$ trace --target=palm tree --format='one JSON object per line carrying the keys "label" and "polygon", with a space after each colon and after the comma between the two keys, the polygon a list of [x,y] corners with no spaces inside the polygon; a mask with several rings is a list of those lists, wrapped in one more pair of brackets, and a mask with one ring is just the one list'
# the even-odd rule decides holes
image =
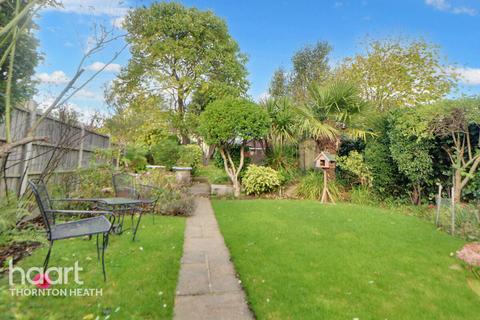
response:
{"label": "palm tree", "polygon": [[339,147],[341,135],[344,135],[354,139],[364,139],[373,133],[366,130],[367,118],[366,109],[367,105],[361,97],[358,88],[351,83],[337,81],[323,86],[314,84],[309,87],[308,101],[305,105],[298,108],[301,115],[301,121],[299,124],[299,128],[304,137],[312,138],[316,141],[320,148],[336,154]]}
{"label": "palm tree", "polygon": [[266,109],[272,121],[272,125],[266,138],[271,147],[276,148],[282,148],[287,145],[295,144],[298,140],[299,136],[299,132],[297,124],[297,116],[296,111],[291,99],[288,97],[279,97],[275,98],[271,97],[261,102],[262,106]]}

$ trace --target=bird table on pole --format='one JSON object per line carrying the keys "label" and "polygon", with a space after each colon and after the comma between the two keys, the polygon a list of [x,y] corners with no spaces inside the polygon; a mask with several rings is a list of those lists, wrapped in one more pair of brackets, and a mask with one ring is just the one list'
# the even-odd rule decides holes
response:
{"label": "bird table on pole", "polygon": [[317,169],[322,169],[324,177],[324,185],[321,199],[321,203],[325,203],[329,201],[335,204],[335,202],[329,191],[328,186],[328,172],[332,170],[334,171],[336,167],[336,161],[335,156],[323,150],[314,160],[314,167]]}

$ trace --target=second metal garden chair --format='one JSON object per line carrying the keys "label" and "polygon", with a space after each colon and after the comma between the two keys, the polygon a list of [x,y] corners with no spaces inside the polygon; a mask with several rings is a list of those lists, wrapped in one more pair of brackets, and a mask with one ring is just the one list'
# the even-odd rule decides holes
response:
{"label": "second metal garden chair", "polygon": [[[136,227],[134,230],[134,240],[143,212],[152,212],[153,222],[155,222],[155,216],[154,212],[159,196],[157,192],[161,190],[160,188],[148,185],[136,183],[134,176],[126,173],[117,173],[112,175],[112,179],[115,195],[117,197],[124,197],[139,200],[141,200],[141,204],[137,208],[140,214]],[[132,227],[133,225],[133,214],[132,216]]]}

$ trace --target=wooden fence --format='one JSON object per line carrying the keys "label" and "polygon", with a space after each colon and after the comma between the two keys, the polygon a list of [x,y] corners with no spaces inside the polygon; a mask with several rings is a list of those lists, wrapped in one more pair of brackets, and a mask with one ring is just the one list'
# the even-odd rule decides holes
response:
{"label": "wooden fence", "polygon": [[[25,192],[28,179],[43,174],[47,168],[54,168],[54,172],[61,173],[70,173],[81,167],[87,167],[96,149],[110,148],[110,137],[85,129],[83,126],[59,120],[52,117],[46,117],[39,126],[36,132],[36,136],[47,137],[47,142],[34,142],[14,149],[7,159],[5,176],[0,183],[0,196],[5,195],[5,190],[12,190],[21,195]],[[15,107],[11,114],[11,133],[12,141],[18,140],[26,136],[28,130],[31,126],[41,115],[36,109],[32,103],[26,108]],[[5,143],[5,125],[3,121],[0,125],[0,145]]]}

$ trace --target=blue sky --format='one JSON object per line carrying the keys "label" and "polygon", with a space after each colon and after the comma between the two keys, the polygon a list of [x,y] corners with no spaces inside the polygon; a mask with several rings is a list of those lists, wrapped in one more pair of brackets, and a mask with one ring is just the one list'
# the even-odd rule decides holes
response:
{"label": "blue sky", "polygon": [[[480,27],[480,0],[404,0],[400,1],[370,0],[330,0],[316,1],[258,0],[226,1],[186,0],[180,2],[186,5],[211,10],[226,20],[231,34],[238,42],[242,51],[249,56],[248,68],[251,85],[249,93],[255,100],[265,94],[273,71],[280,66],[289,69],[291,54],[305,45],[321,40],[327,40],[334,48],[331,57],[332,66],[346,57],[362,51],[362,41],[368,38],[382,38],[390,36],[421,37],[440,46],[442,54],[448,59],[448,63],[460,69],[462,76],[461,93],[480,93],[480,38],[478,34]],[[127,1],[111,0],[63,0],[64,7],[44,10],[36,21],[40,27],[37,33],[45,59],[37,68],[37,76],[42,82],[37,100],[44,104],[72,77],[93,33],[92,25],[101,23],[107,25],[118,24],[129,8],[147,4],[151,1],[131,0]],[[129,55],[127,50],[102,74],[71,100],[76,109],[88,115],[95,110],[106,111],[102,93],[106,83],[114,79],[120,67],[127,64]],[[83,77],[87,77],[109,60],[122,45],[120,40],[85,63],[87,69]]]}

